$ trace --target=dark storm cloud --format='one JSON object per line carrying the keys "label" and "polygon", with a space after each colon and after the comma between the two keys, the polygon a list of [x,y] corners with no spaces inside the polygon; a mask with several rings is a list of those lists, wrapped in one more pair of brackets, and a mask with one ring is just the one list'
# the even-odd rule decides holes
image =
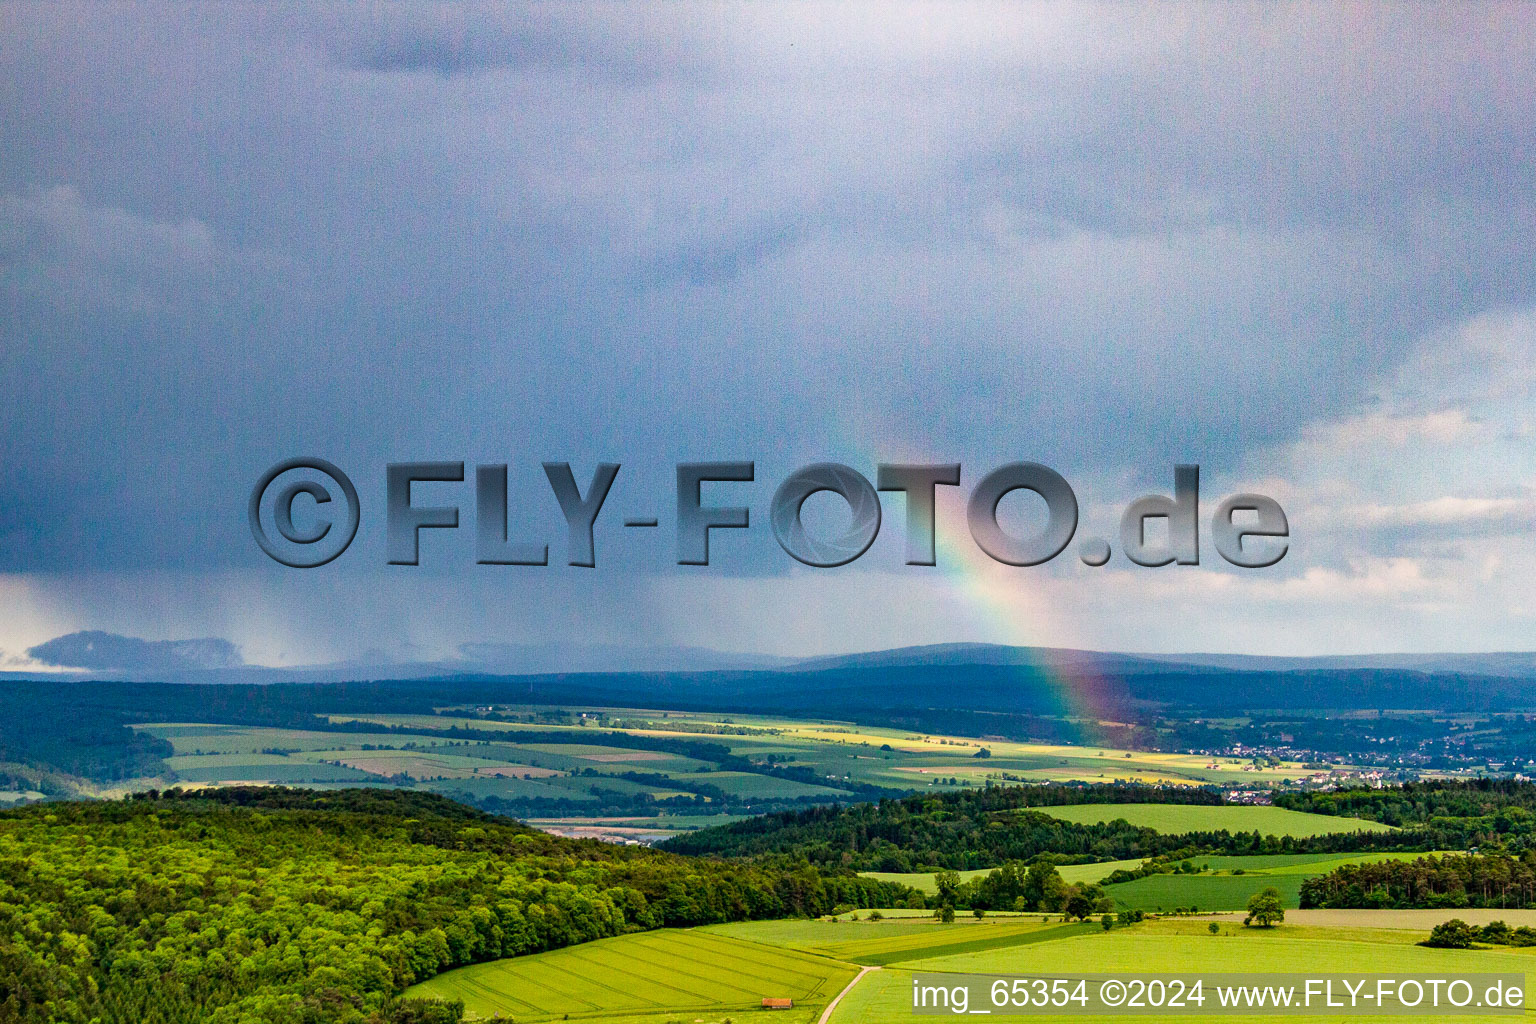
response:
{"label": "dark storm cloud", "polygon": [[[1536,282],[1530,8],[1216,7],[1193,13],[1102,7],[791,8],[399,5],[386,7],[81,8],[52,5],[7,7],[14,43],[0,60],[0,370],[16,398],[0,410],[0,570],[261,565],[242,521],[246,488],[279,457],[315,452],[351,470],[376,514],[387,460],[442,458],[512,462],[535,529],[561,528],[536,465],[545,458],[624,461],[623,497],[638,512],[662,512],[678,458],[758,458],[758,503],[789,468],[823,458],[868,460],[915,448],[977,468],[1027,455],[1084,477],[1158,484],[1180,458],[1229,467],[1362,399],[1361,381],[1394,365],[1420,335],[1497,305],[1529,303]],[[377,518],[365,520],[356,559],[383,564]],[[758,530],[752,550],[776,554]]]}
{"label": "dark storm cloud", "polygon": [[559,72],[574,71],[620,82],[638,82],[664,73],[677,74],[690,67],[688,53],[662,43],[641,53],[593,18],[582,19],[577,8],[539,5],[467,4],[421,4],[408,6],[371,8],[363,17],[349,16],[334,19],[324,10],[314,9],[297,16],[291,24],[298,32],[317,41],[342,66],[356,70],[390,73],[428,72],[448,77],[504,68],[527,68]]}

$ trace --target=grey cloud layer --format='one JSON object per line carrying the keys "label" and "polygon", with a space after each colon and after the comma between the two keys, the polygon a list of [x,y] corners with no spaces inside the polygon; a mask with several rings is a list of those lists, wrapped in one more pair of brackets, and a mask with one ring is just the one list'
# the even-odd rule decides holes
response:
{"label": "grey cloud layer", "polygon": [[644,478],[643,500],[664,509],[667,467],[680,457],[757,457],[764,480],[820,458],[861,462],[914,450],[981,468],[1022,455],[1078,476],[1166,487],[1166,466],[1189,458],[1227,469],[1372,400],[1366,382],[1396,367],[1424,335],[1491,309],[1530,303],[1536,281],[1534,18],[1530,7],[1235,6],[1184,10],[1089,7],[796,8],[411,5],[378,9],[96,7],[7,6],[12,45],[0,62],[0,373],[19,397],[0,412],[0,570],[260,565],[240,518],[246,487],[276,458],[311,451],[375,476],[391,458],[621,460]]}

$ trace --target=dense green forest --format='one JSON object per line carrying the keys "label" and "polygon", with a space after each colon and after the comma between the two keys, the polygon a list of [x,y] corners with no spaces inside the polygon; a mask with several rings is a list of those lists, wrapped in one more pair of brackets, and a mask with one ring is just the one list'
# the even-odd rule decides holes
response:
{"label": "dense green forest", "polygon": [[1299,811],[1364,818],[1419,832],[1425,839],[1424,849],[1491,848],[1513,853],[1536,849],[1536,784],[1519,780],[1479,779],[1412,782],[1397,787],[1340,789],[1335,791],[1278,794],[1275,804]]}
{"label": "dense green forest", "polygon": [[1536,852],[1516,857],[1500,855],[1430,856],[1410,861],[1387,861],[1342,867],[1326,875],[1305,879],[1300,889],[1300,905],[1304,908],[1429,908],[1466,907],[1512,909],[1536,907]]}
{"label": "dense green forest", "polygon": [[1010,861],[1028,861],[1046,852],[1075,860],[1109,860],[1159,856],[1192,847],[1227,854],[1426,849],[1419,833],[1340,833],[1307,839],[1221,831],[1171,835],[1121,822],[1074,824],[1029,810],[1033,807],[1085,803],[1220,804],[1220,794],[1212,790],[1110,784],[1106,785],[1014,786],[886,799],[876,803],[780,812],[674,837],[663,845],[676,852],[731,857],[796,854],[824,866],[895,872],[996,867]]}
{"label": "dense green forest", "polygon": [[424,793],[373,789],[317,792],[268,788],[234,788],[212,791],[149,793],[124,802],[48,803],[0,814],[0,1022],[287,1024],[454,1020],[458,1013],[447,1004],[428,1008],[395,1002],[392,995],[411,983],[460,964],[538,951],[640,929],[827,912],[838,906],[898,905],[913,894],[904,886],[812,869],[803,862],[744,864],[688,859],[652,850],[560,838]]}

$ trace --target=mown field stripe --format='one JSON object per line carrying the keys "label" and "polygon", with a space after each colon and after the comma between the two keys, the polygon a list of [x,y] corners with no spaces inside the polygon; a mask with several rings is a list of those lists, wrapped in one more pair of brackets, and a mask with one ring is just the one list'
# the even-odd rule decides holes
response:
{"label": "mown field stripe", "polygon": [[868,956],[855,961],[861,963],[881,966],[913,960],[934,958],[972,952],[978,952],[1055,940],[1090,931],[1097,926],[1085,924],[1066,924],[1022,934],[992,937],[898,952]]}
{"label": "mown field stripe", "polygon": [[668,957],[666,962],[659,958],[645,958],[634,955],[626,950],[608,949],[603,951],[603,958],[607,963],[599,966],[608,971],[625,970],[620,965],[627,962],[636,966],[627,969],[632,977],[643,980],[646,986],[676,994],[693,1002],[679,1003],[665,1003],[658,1000],[656,1006],[685,1006],[706,1005],[726,1001],[698,989],[662,981],[648,974],[659,967],[666,969],[672,981],[699,983],[701,987],[713,988],[717,993],[723,991],[739,994],[743,1001],[752,997],[751,990],[736,987],[728,983],[690,973],[683,965],[697,963],[678,957]]}
{"label": "mown field stripe", "polygon": [[[952,933],[944,933],[937,935],[931,931],[927,933],[912,933],[886,938],[853,940],[821,947],[840,955],[845,954],[849,957],[876,955],[901,952],[908,949],[928,947],[938,939],[946,943],[958,941],[977,941],[972,939],[960,940]],[[1000,940],[1006,936],[1015,936],[1031,934],[1040,931],[1040,926],[1032,922],[1028,926],[1010,925],[993,925],[961,926],[969,928],[986,928],[985,937]]]}
{"label": "mown field stripe", "polygon": [[[765,981],[771,977],[776,980],[794,979],[802,984],[819,984],[825,980],[825,975],[811,971],[814,963],[802,957],[786,955],[785,949],[753,943],[749,948],[726,952],[713,943],[675,942],[682,936],[658,936],[658,941],[652,943],[653,947],[667,949],[675,945],[681,945],[691,954],[706,951],[717,961],[729,961],[744,964],[753,971],[741,970],[743,976]],[[742,940],[717,935],[716,939],[732,945]],[[760,975],[751,972],[766,966],[772,975]],[[678,951],[673,955],[684,955]]]}
{"label": "mown field stripe", "polygon": [[[582,984],[594,990],[610,993],[618,997],[618,1002],[603,1003],[604,1008],[621,1008],[628,1004],[661,1008],[671,1005],[641,994],[636,988],[620,988],[606,982],[603,977],[613,977],[612,964],[601,959],[582,955],[578,948],[569,949],[566,958],[590,969],[581,973],[571,972],[571,976],[579,979]],[[691,993],[701,999],[706,998],[698,993]]]}

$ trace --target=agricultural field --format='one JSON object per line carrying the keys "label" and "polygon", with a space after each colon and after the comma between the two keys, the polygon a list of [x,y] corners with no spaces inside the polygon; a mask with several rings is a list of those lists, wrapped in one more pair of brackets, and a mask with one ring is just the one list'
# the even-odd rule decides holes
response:
{"label": "agricultural field", "polygon": [[1197,907],[1203,911],[1243,910],[1250,896],[1270,885],[1280,890],[1284,907],[1297,908],[1301,883],[1308,877],[1325,874],[1345,865],[1371,863],[1388,860],[1413,860],[1431,854],[1406,852],[1279,855],[1246,857],[1238,856],[1193,857],[1195,866],[1212,869],[1198,874],[1160,874],[1107,887],[1106,891],[1115,899],[1117,908],[1150,911],[1171,910],[1178,907]]}
{"label": "agricultural field", "polygon": [[1136,909],[1152,912],[1171,911],[1177,908],[1195,907],[1204,911],[1232,911],[1244,909],[1252,896],[1270,886],[1279,889],[1284,907],[1293,908],[1299,905],[1299,891],[1305,876],[1294,874],[1272,876],[1259,874],[1231,875],[1208,875],[1155,874],[1136,880],[1106,887],[1105,892],[1114,900],[1117,909]]}
{"label": "agricultural field", "polygon": [[[833,784],[842,780],[906,789],[941,788],[992,783],[1062,781],[1128,781],[1175,784],[1215,784],[1261,788],[1313,773],[1299,764],[1258,767],[1243,759],[991,740],[924,734],[846,723],[735,714],[688,713],[638,709],[587,707],[568,708],[573,724],[551,724],[549,708],[513,707],[501,710],[527,720],[501,721],[451,715],[415,715],[331,716],[333,721],[373,723],[421,730],[444,730],[452,727],[501,730],[513,736],[520,731],[559,729],[618,729],[638,735],[686,738],[730,745],[733,754],[753,758],[780,757],[787,763],[811,767]],[[985,747],[990,757],[975,757]]]}
{"label": "agricultural field", "polygon": [[[1413,860],[1430,854],[1411,852],[1368,852],[1364,853],[1287,854],[1262,856],[1205,856],[1192,858],[1192,863],[1202,870],[1197,874],[1159,874],[1106,887],[1106,892],[1116,900],[1117,909],[1137,909],[1153,912],[1193,906],[1206,911],[1241,910],[1254,893],[1270,885],[1280,890],[1285,907],[1298,907],[1301,882],[1308,877],[1329,873],[1340,866],[1391,860]],[[1057,871],[1067,883],[1099,882],[1116,870],[1139,868],[1141,860],[1120,860],[1092,864],[1062,865]],[[931,895],[937,892],[933,873],[895,873],[863,872],[865,876],[909,885]],[[993,868],[957,872],[963,882],[988,875]]]}
{"label": "agricultural field", "polygon": [[564,1019],[612,1022],[631,1020],[666,1021],[666,1015],[718,1015],[760,1010],[763,998],[791,998],[796,1007],[773,1018],[791,1024],[809,1024],[857,972],[846,963],[792,949],[760,943],[706,929],[656,931],[618,937],[535,955],[480,964],[447,972],[409,989],[406,995],[463,1000],[468,1017],[488,1018],[498,1014],[525,1022]]}
{"label": "agricultural field", "polygon": [[[1133,870],[1144,862],[1139,859],[1128,859],[1085,864],[1062,865],[1057,868],[1058,872],[1066,883],[1097,882],[1117,870]],[[910,886],[930,895],[937,893],[934,873],[860,872],[864,876],[887,881],[893,881]],[[993,868],[984,868],[956,872],[964,882],[990,874]]]}
{"label": "agricultural field", "polygon": [[1041,812],[1060,819],[1081,824],[1089,824],[1123,819],[1134,826],[1152,828],[1169,835],[1202,831],[1257,832],[1263,835],[1306,837],[1345,832],[1370,831],[1392,831],[1391,827],[1374,821],[1306,813],[1273,806],[1148,804],[1078,804],[1035,808]]}
{"label": "agricultural field", "polygon": [[[138,727],[170,741],[177,752],[168,761],[175,782],[194,785],[269,784],[307,785],[343,783],[382,784],[424,789],[466,799],[539,800],[599,808],[616,800],[676,800],[707,805],[714,799],[697,793],[723,792],[738,802],[811,798],[831,801],[850,797],[845,790],[743,771],[720,771],[714,762],[667,752],[582,742],[572,729],[572,743],[515,742],[517,729],[509,729],[506,743],[449,736],[446,729],[460,720],[414,715],[412,721],[433,727],[414,732],[336,732],[188,723],[163,723]],[[620,841],[652,841],[682,830],[727,822],[740,814],[701,815],[684,811],[675,822],[661,816],[648,818],[632,830],[552,828],[573,835],[595,835]],[[470,723],[494,728],[498,723]]]}
{"label": "agricultural field", "polygon": [[[971,974],[1106,974],[1273,972],[1336,974],[1345,969],[1410,976],[1444,976],[1447,972],[1520,973],[1536,968],[1536,949],[1433,950],[1415,945],[1432,925],[1451,916],[1478,916],[1478,911],[1293,911],[1275,929],[1245,929],[1236,915],[1154,919],[1106,932],[1096,923],[1063,925],[1059,920],[1025,915],[941,924],[931,918],[895,917],[886,919],[746,922],[627,936],[539,955],[461,968],[416,986],[407,994],[464,999],[470,1020],[500,1016],[535,1022],[565,1017],[597,1024],[666,1024],[677,1021],[717,1024],[755,1008],[768,993],[793,997],[797,1007],[773,1019],[810,1024],[854,976],[857,967],[869,968],[837,1003],[828,1024],[902,1024],[911,1019],[911,979],[914,971]],[[1536,921],[1536,911],[1502,914],[1512,926]],[[1509,1020],[1509,1016],[1457,1017],[1478,1024]],[[1319,1024],[1340,1017],[1287,1017]],[[1202,1018],[1189,1015],[1158,1018],[1192,1022]],[[1232,1017],[1255,1024],[1271,1017]]]}
{"label": "agricultural field", "polygon": [[[503,720],[452,714],[329,716],[337,727],[378,731],[333,731],[179,722],[135,726],[174,745],[170,778],[152,784],[389,785],[422,789],[472,801],[504,801],[518,813],[560,819],[549,827],[566,834],[640,843],[777,807],[871,798],[868,785],[891,791],[962,789],[997,784],[1071,780],[1270,785],[1305,773],[1297,764],[1263,768],[1202,757],[924,735],[836,722],[739,715],[665,712],[639,708],[498,708]],[[600,734],[622,732],[662,750],[604,744]],[[700,743],[729,751],[729,757],[688,756]],[[624,827],[600,819],[638,812],[645,820]],[[461,730],[476,730],[480,736],[469,740]],[[1079,868],[1063,874],[1078,881]]]}
{"label": "agricultural field", "polygon": [[980,921],[969,919],[946,925],[936,922],[930,913],[923,917],[874,922],[867,919],[851,922],[827,920],[788,922],[752,922],[708,927],[704,930],[807,951],[863,966],[880,966],[914,959],[1029,945],[1085,931],[1098,925],[1065,924],[1047,915],[1006,915]]}
{"label": "agricultural field", "polygon": [[[1017,952],[1005,949],[906,962],[869,973],[840,1001],[828,1024],[903,1024],[913,1019],[910,982],[915,971],[991,974],[1145,974],[1256,972],[1335,974],[1346,969],[1403,976],[1442,977],[1448,972],[1522,973],[1536,966],[1536,956],[1529,950],[1433,950],[1414,945],[1423,932],[1342,927],[1324,928],[1284,924],[1272,930],[1246,929],[1232,922],[1220,922],[1221,935],[1210,935],[1206,919],[1149,922],[1108,933],[1084,933],[1039,944]],[[1458,1015],[1454,1020],[1485,1024],[1531,1017],[1527,1015]],[[1335,1023],[1347,1017],[1287,1015],[1282,1019],[1313,1024]],[[1255,1024],[1281,1019],[1272,1015],[1224,1016],[1219,1019]],[[1157,1015],[1157,1020],[1192,1024],[1210,1018],[1197,1015]],[[1071,1015],[1071,1020],[1112,1022],[1140,1017]]]}
{"label": "agricultural field", "polygon": [[1316,854],[1291,854],[1244,856],[1209,856],[1192,858],[1195,864],[1213,872],[1242,872],[1247,874],[1278,875],[1295,874],[1305,876],[1325,874],[1345,865],[1372,863],[1391,860],[1413,860],[1428,856],[1441,856],[1452,851],[1432,851],[1425,853],[1392,851],[1388,852]]}

